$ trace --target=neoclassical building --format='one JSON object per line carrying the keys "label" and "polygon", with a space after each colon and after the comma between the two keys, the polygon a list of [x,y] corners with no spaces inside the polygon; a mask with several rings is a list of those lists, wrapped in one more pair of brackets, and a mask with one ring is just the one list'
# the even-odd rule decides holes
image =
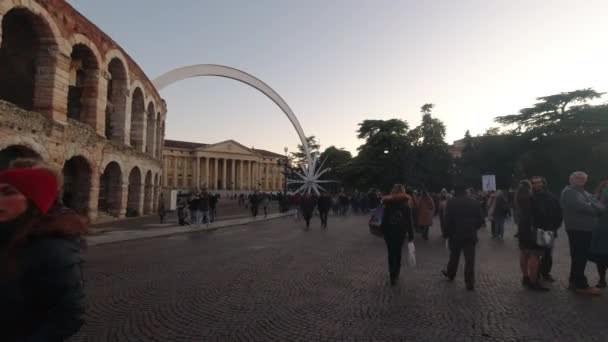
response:
{"label": "neoclassical building", "polygon": [[2,25],[0,42],[0,168],[5,168],[11,160],[21,157],[39,158],[62,172],[65,178],[63,193],[65,204],[95,219],[101,214],[117,217],[152,213],[159,194],[162,175],[162,152],[167,108],[165,103],[146,75],[129,55],[102,31],[63,0],[0,0],[0,21]]}
{"label": "neoclassical building", "polygon": [[286,156],[264,150],[248,148],[233,140],[226,141],[214,144],[207,144],[170,140],[165,140],[163,151],[163,187],[168,190],[186,190],[207,188],[212,191],[228,193],[241,192],[246,193],[256,190],[269,192],[282,190],[284,179],[279,161]]}

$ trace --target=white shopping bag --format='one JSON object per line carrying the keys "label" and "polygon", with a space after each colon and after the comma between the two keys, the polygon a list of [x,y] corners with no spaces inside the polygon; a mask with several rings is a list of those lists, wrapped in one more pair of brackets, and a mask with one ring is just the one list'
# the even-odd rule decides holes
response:
{"label": "white shopping bag", "polygon": [[408,248],[408,262],[409,266],[413,267],[417,266],[416,265],[415,246],[413,242],[409,242],[407,246]]}

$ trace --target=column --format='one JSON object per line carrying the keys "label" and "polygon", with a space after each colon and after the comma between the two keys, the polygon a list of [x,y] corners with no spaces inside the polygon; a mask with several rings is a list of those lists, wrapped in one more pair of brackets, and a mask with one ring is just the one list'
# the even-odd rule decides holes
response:
{"label": "column", "polygon": [[241,160],[239,162],[239,190],[244,190],[243,183],[243,170],[244,162],[245,161]]}
{"label": "column", "polygon": [[253,178],[252,171],[252,161],[248,161],[248,189],[251,190],[252,190],[253,182],[252,176]]}
{"label": "column", "polygon": [[218,179],[219,181],[218,172],[218,166],[219,162],[217,158],[214,158],[214,176],[213,178],[214,190],[218,190]]}
{"label": "column", "polygon": [[177,188],[178,185],[177,178],[178,177],[177,170],[178,159],[175,155],[173,158],[174,165],[173,168],[173,187],[176,188]]}
{"label": "column", "polygon": [[265,179],[264,184],[266,190],[269,190],[270,178],[270,165],[269,163],[265,163],[264,166],[265,173],[264,178]]}
{"label": "column", "polygon": [[128,200],[128,182],[124,181],[123,182],[121,186],[122,188],[120,201],[120,207],[118,213],[112,215],[115,215],[120,218],[122,218],[126,217],[127,206]]}
{"label": "column", "polygon": [[226,179],[227,171],[226,169],[227,163],[226,159],[224,158],[222,163],[223,167],[222,172],[222,190],[224,190],[228,187],[226,187],[227,183]]}
{"label": "column", "polygon": [[164,180],[163,185],[165,187],[169,187],[168,181],[169,165],[169,157],[166,157],[162,159],[163,167],[162,172],[162,176]]}
{"label": "column", "polygon": [[237,160],[233,159],[231,161],[232,168],[231,169],[231,176],[232,190],[236,190],[237,183],[236,180],[236,161]]}
{"label": "column", "polygon": [[209,174],[209,159],[207,156],[205,159],[205,185],[208,189],[210,187],[209,180],[210,179]]}
{"label": "column", "polygon": [[184,188],[186,188],[188,187],[187,182],[188,177],[187,176],[188,164],[190,160],[190,158],[186,157],[184,157],[183,166],[183,181],[182,183]]}
{"label": "column", "polygon": [[194,181],[194,185],[198,190],[200,187],[200,157],[198,156],[195,157],[195,162],[196,162],[194,175],[195,179]]}

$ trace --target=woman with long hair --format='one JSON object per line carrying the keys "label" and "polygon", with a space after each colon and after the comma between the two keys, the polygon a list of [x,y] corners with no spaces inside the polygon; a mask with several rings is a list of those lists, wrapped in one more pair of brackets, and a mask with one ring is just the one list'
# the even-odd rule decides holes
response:
{"label": "woman with long hair", "polygon": [[9,169],[0,173],[0,290],[0,320],[3,325],[2,333],[3,341],[62,341],[75,334],[83,323],[84,309],[84,296],[81,266],[82,262],[81,251],[83,247],[83,236],[86,232],[87,220],[67,210],[53,210],[57,205],[57,197],[60,183],[58,175],[46,167]]}
{"label": "woman with long hair", "polygon": [[408,241],[412,242],[414,238],[413,225],[413,218],[411,206],[411,197],[405,191],[405,187],[401,184],[395,184],[392,189],[390,196],[383,197],[384,211],[382,223],[382,228],[388,252],[388,260],[390,280],[391,286],[395,286],[399,278],[401,263],[401,255],[404,242],[407,234]]}
{"label": "woman with long hair", "polygon": [[541,285],[538,278],[540,258],[544,253],[544,248],[536,245],[536,236],[532,220],[533,215],[532,188],[530,181],[523,179],[520,183],[515,195],[515,208],[517,220],[519,245],[521,251],[520,260],[520,266],[523,276],[522,281],[522,285],[534,291],[548,291],[549,289]]}

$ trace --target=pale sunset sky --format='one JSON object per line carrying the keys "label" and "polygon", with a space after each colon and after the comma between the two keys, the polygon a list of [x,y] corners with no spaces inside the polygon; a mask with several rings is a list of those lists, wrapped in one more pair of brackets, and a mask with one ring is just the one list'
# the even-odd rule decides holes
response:
{"label": "pale sunset sky", "polygon": [[[468,128],[475,136],[494,126],[493,117],[515,112],[534,103],[536,97],[588,87],[608,92],[608,0],[443,0],[439,1],[379,0],[214,0],[68,0],[71,4],[120,44],[152,79],[174,68],[194,64],[222,64],[243,70],[265,81],[283,97],[298,117],[307,135],[317,135],[323,148],[333,145],[355,152],[362,142],[356,138],[357,124],[366,119],[405,118],[412,128],[420,122],[419,107],[430,102],[437,106],[433,114],[447,125],[447,143],[462,138]],[[167,138],[208,143],[234,139],[246,145],[282,153],[284,147],[294,150],[299,140],[289,121],[275,104],[253,88],[235,81],[213,76],[182,81],[160,92],[168,103]]]}

